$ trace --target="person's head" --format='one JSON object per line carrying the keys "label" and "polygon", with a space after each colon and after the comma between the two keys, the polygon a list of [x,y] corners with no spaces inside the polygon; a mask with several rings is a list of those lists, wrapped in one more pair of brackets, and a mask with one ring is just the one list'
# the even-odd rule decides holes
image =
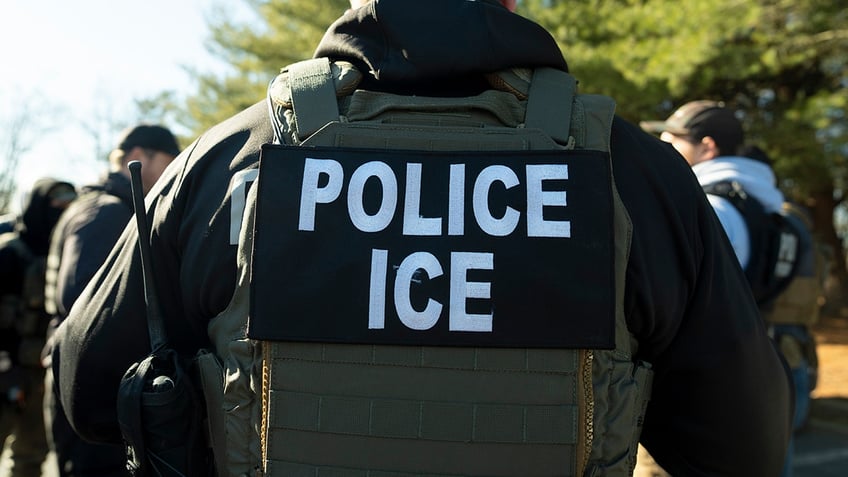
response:
{"label": "person's head", "polygon": [[725,107],[723,103],[705,100],[687,102],[664,121],[643,121],[639,124],[646,132],[659,133],[662,140],[671,144],[686,160],[691,166],[721,156],[735,155],[744,142],[744,134],[741,122],[736,117],[733,111]]}
{"label": "person's head", "polygon": [[49,244],[50,233],[58,221],[62,213],[77,196],[76,188],[70,183],[50,178],[43,178],[36,181],[31,189],[25,197],[22,212],[16,227],[23,239],[36,255],[45,255]]}
{"label": "person's head", "polygon": [[[505,7],[511,11],[515,11],[517,4],[517,0],[499,0]],[[370,2],[372,0],[350,0],[350,4],[352,9],[360,7]]]}
{"label": "person's head", "polygon": [[144,193],[147,193],[165,169],[180,152],[176,137],[166,128],[158,125],[140,124],[126,129],[121,133],[116,147],[110,154],[109,158],[112,171],[121,173],[129,177],[128,163],[136,160],[142,162],[142,181]]}

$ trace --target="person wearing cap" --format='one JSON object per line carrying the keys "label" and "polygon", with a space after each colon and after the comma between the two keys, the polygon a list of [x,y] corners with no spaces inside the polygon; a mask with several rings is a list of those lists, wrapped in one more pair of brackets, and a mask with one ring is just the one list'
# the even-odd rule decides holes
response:
{"label": "person wearing cap", "polygon": [[44,266],[48,252],[50,234],[63,211],[77,195],[75,188],[71,183],[48,178],[37,180],[25,199],[22,210],[11,232],[0,234],[0,447],[9,452],[10,467],[8,475],[15,477],[28,477],[40,475],[41,467],[47,455],[47,446],[41,402],[44,394],[43,381],[45,373],[40,358],[49,317],[44,308]]}
{"label": "person wearing cap", "polygon": [[[676,110],[664,121],[643,121],[639,123],[645,131],[660,134],[660,139],[671,144],[683,157],[690,166],[702,187],[707,188],[720,183],[737,182],[744,191],[760,203],[767,212],[779,212],[785,199],[776,185],[776,178],[770,165],[765,162],[741,155],[744,144],[744,133],[741,122],[737,119],[733,111],[727,108],[720,102],[700,100],[687,103]],[[751,259],[752,253],[747,226],[740,212],[726,199],[713,194],[706,195],[720,221],[743,269],[747,266]]]}
{"label": "person wearing cap", "polygon": [[[47,311],[52,315],[51,332],[67,316],[73,303],[104,260],[133,215],[133,203],[128,164],[133,161],[141,162],[142,188],[147,193],[166,168],[180,152],[177,140],[170,130],[160,125],[140,124],[123,131],[109,157],[110,168],[99,182],[82,187],[80,196],[62,216],[51,239],[45,294]],[[61,409],[55,402],[51,392],[45,395],[45,409],[49,410],[48,435],[56,454],[59,476],[119,476],[130,475],[125,468],[125,455],[122,447],[90,444],[80,439],[70,427]],[[52,376],[48,373],[46,386],[52,386]],[[49,356],[49,346],[44,355]]]}
{"label": "person wearing cap", "polygon": [[[298,455],[276,462],[279,472],[267,475],[400,475],[469,475],[467,453],[489,468],[472,475],[508,475],[498,464],[510,459],[516,475],[574,475],[579,461],[591,459],[584,475],[628,475],[636,440],[640,438],[664,466],[680,476],[774,476],[783,461],[790,425],[769,418],[776,413],[788,412],[789,402],[785,373],[764,329],[742,273],[706,199],[687,166],[672,149],[621,118],[610,116],[611,157],[601,156],[616,180],[608,192],[619,193],[633,232],[615,235],[628,262],[619,261],[622,282],[615,289],[630,343],[639,349],[616,355],[622,379],[635,384],[646,361],[654,372],[645,420],[621,418],[616,426],[603,425],[610,419],[636,412],[638,400],[627,400],[628,410],[617,415],[610,400],[563,392],[576,400],[591,398],[597,415],[582,411],[582,423],[573,407],[558,407],[521,419],[499,419],[503,407],[482,405],[481,427],[474,427],[475,419],[457,418],[447,433],[470,436],[451,443],[398,432],[397,440],[369,437],[371,421],[360,414],[292,412],[278,420],[307,424],[280,441],[276,449]],[[239,232],[248,201],[255,191],[260,150],[286,133],[268,114],[278,106],[264,99],[206,132],[181,154],[147,196],[147,212],[153,231],[150,242],[153,277],[170,345],[183,357],[195,356],[199,349],[234,350],[249,356],[256,348],[248,338],[217,338],[238,283]],[[344,13],[327,31],[313,56],[348,61],[363,75],[359,91],[411,96],[463,97],[496,93],[485,76],[518,67],[565,73],[569,69],[553,37],[539,25],[513,12],[516,1],[376,0]],[[116,396],[125,371],[150,353],[137,229],[130,226],[58,331],[52,359],[61,400],[75,429],[91,441],[120,442]],[[212,423],[213,446],[224,445],[222,475],[261,475],[262,456],[251,454],[259,445],[260,366],[243,371],[230,359],[219,373],[228,399],[234,393],[248,400],[244,406],[209,399],[206,406],[214,415],[226,411],[226,423]],[[537,459],[520,458],[486,436],[481,449],[470,435],[515,436],[530,419],[547,430],[541,435],[524,430],[525,442],[564,465],[553,472]],[[404,402],[353,400],[383,417],[373,426],[394,430],[396,422],[417,422],[421,413],[408,411],[416,396]],[[334,446],[315,444],[312,419],[321,414],[332,434],[334,422],[344,421]],[[470,415],[471,403],[486,399],[477,395],[436,411],[443,420]],[[531,355],[518,352],[516,360],[480,359],[481,369],[518,370]],[[381,361],[358,353],[327,356],[343,370],[349,361]],[[397,372],[432,358],[399,350],[390,353],[405,360]],[[420,445],[418,454],[378,451],[393,444]],[[399,462],[390,472],[355,470],[388,460]],[[299,397],[282,397],[278,403],[311,403],[320,399],[295,392]],[[613,375],[610,369],[589,358],[592,376]],[[297,285],[282,271],[275,279],[281,289]],[[547,101],[554,119],[568,120],[568,113]],[[584,422],[586,432],[577,444],[567,436]],[[344,303],[336,290],[327,290],[326,300]],[[330,256],[350,245],[343,234]],[[260,187],[287,187],[267,180],[260,176]],[[224,441],[216,441],[218,424],[227,429]],[[416,435],[443,435],[441,428],[421,431]],[[439,357],[445,368],[465,369]],[[477,364],[477,351],[462,354]],[[604,396],[623,391],[612,384]],[[580,313],[563,310],[563,321]],[[364,430],[348,434],[348,423]],[[352,467],[337,459],[357,459]],[[296,318],[308,321],[314,318],[307,313]],[[566,182],[582,180],[576,172]],[[600,245],[611,254],[613,243]],[[479,159],[496,163],[487,153]],[[574,382],[588,377],[574,373]],[[110,360],[99,358],[108,349]]]}

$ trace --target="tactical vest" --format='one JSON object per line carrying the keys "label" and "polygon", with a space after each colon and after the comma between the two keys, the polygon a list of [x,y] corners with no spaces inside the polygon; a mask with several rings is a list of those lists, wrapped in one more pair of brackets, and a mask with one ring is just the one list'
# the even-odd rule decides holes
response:
{"label": "tactical vest", "polygon": [[46,257],[34,256],[30,249],[15,232],[0,235],[0,248],[12,248],[24,265],[23,270],[20,296],[8,295],[0,297],[0,333],[17,333],[18,339],[15,361],[25,366],[41,368],[41,354],[45,339],[48,317],[44,309],[44,287],[46,263]]}
{"label": "tactical vest", "polygon": [[[576,81],[565,72],[549,69],[504,72],[490,77],[493,89],[471,98],[407,97],[356,89],[359,73],[349,64],[319,59],[289,65],[269,86],[269,106],[280,146],[263,147],[258,183],[250,188],[239,241],[237,287],[229,307],[210,322],[208,331],[215,348],[198,356],[218,475],[430,475],[509,476],[513,475],[614,476],[631,475],[652,378],[648,363],[634,362],[637,342],[627,329],[623,308],[625,272],[630,249],[631,223],[612,179],[608,147],[615,103],[603,96],[576,94]],[[509,187],[519,170],[513,159],[527,157],[527,196],[553,210],[565,204],[530,186],[529,176],[566,169],[544,165],[565,155],[570,178],[590,162],[606,176],[567,196],[569,202],[601,190],[600,200],[608,205],[598,222],[600,234],[609,240],[584,251],[607,259],[582,277],[590,283],[608,277],[607,287],[576,287],[584,297],[562,288],[539,291],[538,297],[551,300],[551,310],[538,303],[528,304],[528,315],[503,334],[501,316],[521,316],[521,298],[498,286],[500,278],[533,297],[547,282],[537,281],[534,269],[519,277],[498,275],[499,267],[520,263],[523,256],[509,256],[510,230],[487,239],[498,253],[412,252],[403,261],[391,254],[408,242],[401,240],[374,247],[369,279],[359,280],[363,260],[354,257],[331,276],[311,267],[296,250],[310,247],[311,235],[279,233],[270,217],[290,209],[275,202],[280,194],[301,194],[323,213],[333,197],[334,172],[355,160],[356,171],[344,177],[348,207],[332,205],[350,220],[323,220],[301,202],[300,219],[303,230],[337,228],[337,246],[317,249],[331,256],[321,263],[348,260],[347,251],[381,234],[376,230],[362,231],[383,213],[356,200],[377,176],[385,186],[377,204],[400,194],[405,205],[403,233],[397,219],[383,224],[397,235],[429,235],[426,215],[407,205],[424,193],[415,186],[430,183],[427,168],[439,170],[441,179],[477,175],[473,213],[491,236],[504,229],[507,215],[487,214],[485,192]],[[443,267],[454,269],[469,256],[495,258],[464,275],[445,271],[453,285],[441,296],[426,287]],[[540,217],[520,223],[539,235],[565,233]],[[430,243],[434,249],[472,232],[450,227]],[[587,312],[570,314],[556,298],[560,292],[586,305]],[[453,185],[441,198],[449,197],[452,218],[465,198]],[[471,311],[454,305],[457,295],[465,305],[488,297],[496,304]],[[372,289],[371,298],[337,288],[321,289],[324,279],[358,290]],[[312,166],[318,168],[311,183],[283,183]],[[406,158],[406,169],[393,167],[383,151]],[[429,313],[441,301],[452,317]],[[419,288],[440,298],[415,301]],[[539,247],[546,250],[562,242],[538,239]],[[497,277],[488,287],[474,272]],[[391,303],[395,306],[403,324],[392,321]],[[404,183],[405,196],[389,186]],[[342,165],[331,160],[338,155],[350,160]],[[485,167],[501,160],[513,166]],[[554,272],[570,273],[567,263]],[[351,319],[338,312],[349,307]],[[552,267],[539,263],[539,273]],[[491,151],[483,155],[461,151]]]}

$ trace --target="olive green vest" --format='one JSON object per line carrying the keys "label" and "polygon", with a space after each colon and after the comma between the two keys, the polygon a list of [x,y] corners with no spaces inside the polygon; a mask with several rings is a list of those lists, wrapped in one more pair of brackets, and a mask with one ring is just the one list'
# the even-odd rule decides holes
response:
{"label": "olive green vest", "polygon": [[[215,349],[199,356],[218,475],[321,476],[513,476],[550,475],[573,476],[631,476],[643,418],[651,387],[650,365],[634,361],[637,343],[627,329],[623,308],[625,272],[630,249],[631,223],[612,181],[615,301],[614,350],[583,349],[415,346],[251,340],[247,336],[257,186],[250,189],[239,241],[238,285],[229,308],[211,321],[208,330]],[[421,98],[356,90],[360,74],[351,65],[315,59],[288,66],[269,87],[269,105],[279,141],[286,144],[365,148],[427,150],[528,150],[583,149],[608,152],[614,104],[608,97],[576,94],[576,81],[564,72],[548,69],[510,71],[490,76],[493,89],[473,98]]]}

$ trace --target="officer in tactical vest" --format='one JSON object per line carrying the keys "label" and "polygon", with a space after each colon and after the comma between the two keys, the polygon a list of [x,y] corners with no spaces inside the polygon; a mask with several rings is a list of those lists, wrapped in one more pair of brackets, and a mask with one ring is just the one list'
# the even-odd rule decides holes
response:
{"label": "officer in tactical vest", "polygon": [[[781,467],[789,437],[791,400],[788,379],[721,228],[690,169],[668,146],[614,115],[610,98],[579,94],[556,42],[542,27],[512,12],[516,1],[377,0],[350,9],[329,28],[311,60],[288,66],[270,86],[269,97],[208,131],[185,150],[146,197],[153,279],[172,346],[199,365],[218,475],[361,475],[367,472],[412,475],[630,475],[640,440],[665,468],[679,475],[775,475]],[[116,415],[116,394],[126,369],[150,353],[137,231],[130,226],[58,331],[52,364],[68,419],[85,439],[119,443],[122,435]]]}
{"label": "officer in tactical vest", "polygon": [[40,358],[49,317],[44,309],[44,274],[50,234],[61,213],[77,195],[72,184],[51,179],[39,179],[34,185],[25,202],[14,231],[0,235],[0,440],[10,452],[11,477],[26,477],[39,475],[48,450],[45,434],[42,409],[44,369]]}

